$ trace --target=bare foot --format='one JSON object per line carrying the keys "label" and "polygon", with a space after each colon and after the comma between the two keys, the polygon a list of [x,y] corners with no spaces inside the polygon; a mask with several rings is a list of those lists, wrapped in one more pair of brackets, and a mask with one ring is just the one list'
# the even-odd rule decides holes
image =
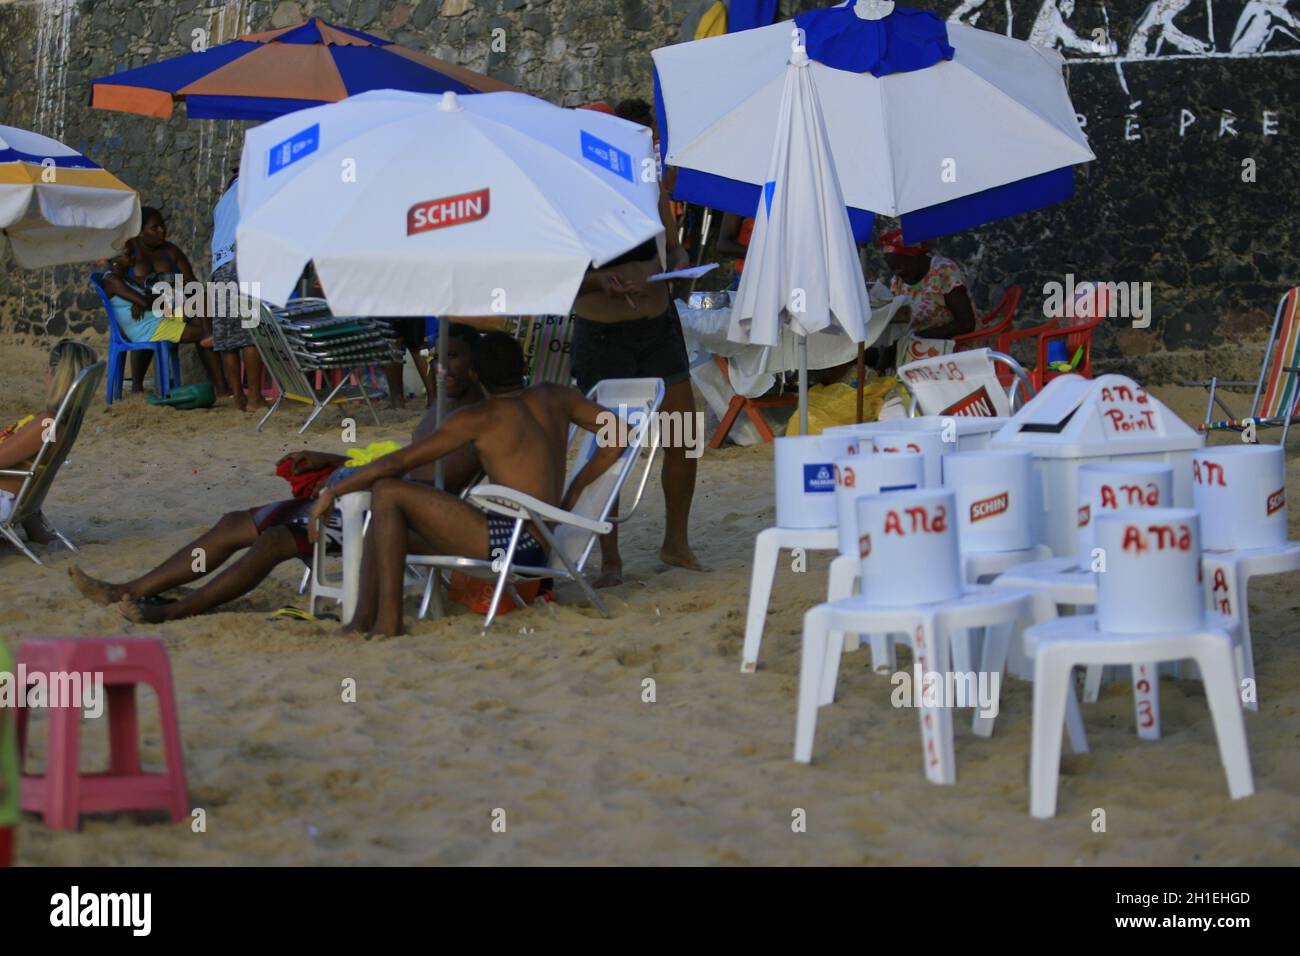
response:
{"label": "bare foot", "polygon": [[90,577],[75,564],[68,569],[69,577],[73,585],[79,593],[98,604],[103,605],[108,605],[127,597],[126,591],[119,586]]}
{"label": "bare foot", "polygon": [[665,544],[660,551],[660,560],[671,566],[684,568],[688,570],[707,572],[712,570],[697,559],[688,545],[671,545]]}
{"label": "bare foot", "polygon": [[127,598],[116,605],[120,614],[128,620],[137,623],[147,623],[152,624],[164,622],[169,619],[167,613],[167,605],[154,605],[146,604]]}
{"label": "bare foot", "polygon": [[621,563],[612,563],[606,564],[602,562],[601,573],[591,584],[596,589],[606,588],[621,585],[623,581]]}

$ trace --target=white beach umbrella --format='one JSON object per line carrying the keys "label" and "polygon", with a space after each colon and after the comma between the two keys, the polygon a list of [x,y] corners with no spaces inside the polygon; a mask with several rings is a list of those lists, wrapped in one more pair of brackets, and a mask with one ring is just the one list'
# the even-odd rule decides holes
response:
{"label": "white beach umbrella", "polygon": [[[378,90],[276,119],[247,132],[241,165],[237,258],[240,281],[259,282],[261,299],[283,305],[308,262],[313,262],[333,311],[364,316],[454,316],[567,314],[585,274],[663,232],[650,130],[598,111],[564,109],[525,94],[506,92],[457,96]],[[436,421],[444,416],[448,321],[439,322]]]}
{"label": "white beach umbrella", "polygon": [[1072,165],[1094,159],[1068,96],[1061,55],[1040,46],[942,19],[928,12],[897,8],[887,0],[858,0],[857,4],[814,10],[774,25],[654,50],[656,101],[665,163],[678,167],[675,198],[753,216],[778,127],[787,64],[794,46],[806,49],[841,187],[859,242],[870,238],[872,212],[901,218],[905,241],[915,242],[1063,200],[1073,193]]}
{"label": "white beach umbrella", "polygon": [[140,233],[140,204],[137,192],[75,150],[51,138],[14,127],[0,126],[0,254],[7,245],[20,265],[31,268],[94,260],[114,254],[124,240]]}
{"label": "white beach umbrella", "polygon": [[430,95],[382,89],[275,119],[247,132],[242,157],[237,252],[240,281],[259,281],[263,300],[283,305],[306,264],[313,261],[332,308],[341,314],[389,316],[516,314],[565,314],[571,307],[586,269],[606,262],[661,233],[651,135],[645,128],[599,112],[564,109],[524,94]]}
{"label": "white beach umbrella", "polygon": [[796,49],[787,68],[763,195],[759,204],[740,285],[732,306],[729,339],[775,347],[781,340],[782,327],[787,324],[799,337],[799,408],[802,433],[807,435],[807,334],[841,329],[855,342],[862,342],[870,307],[861,266],[838,178],[830,154],[830,146],[806,53]]}

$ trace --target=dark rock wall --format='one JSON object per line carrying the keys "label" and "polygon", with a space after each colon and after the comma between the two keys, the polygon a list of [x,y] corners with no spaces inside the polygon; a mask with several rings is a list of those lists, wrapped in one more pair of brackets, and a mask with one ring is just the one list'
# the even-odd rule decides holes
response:
{"label": "dark rock wall", "polygon": [[[1066,204],[941,241],[941,249],[966,264],[978,305],[989,305],[1010,282],[1026,286],[1019,324],[1040,320],[1045,282],[1075,278],[1152,283],[1154,317],[1148,330],[1114,318],[1099,328],[1097,343],[1106,364],[1162,376],[1207,370],[1240,372],[1259,359],[1257,342],[1266,332],[1279,294],[1300,280],[1300,196],[1296,186],[1300,75],[1300,0],[1172,0],[1074,4],[1069,0],[956,0],[927,6],[990,30],[1051,43],[1067,56],[1071,92],[1099,160],[1078,171],[1076,199]],[[88,109],[88,82],[92,77],[182,53],[203,30],[211,43],[316,16],[376,33],[506,80],[565,105],[648,94],[652,48],[689,37],[709,0],[286,0],[279,2],[172,0],[0,0],[0,123],[32,128],[79,147],[140,191],[144,203],[164,208],[172,236],[205,273],[210,213],[241,146],[241,123],[186,120],[182,107],[170,121]],[[66,334],[102,335],[105,323],[80,267],[25,272],[0,264],[0,338],[41,341]],[[783,17],[818,4],[781,0]]]}

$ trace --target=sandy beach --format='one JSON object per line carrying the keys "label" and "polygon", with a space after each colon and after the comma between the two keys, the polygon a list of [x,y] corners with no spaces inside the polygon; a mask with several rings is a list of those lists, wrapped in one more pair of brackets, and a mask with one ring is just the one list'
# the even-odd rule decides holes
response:
{"label": "sandy beach", "polygon": [[[757,674],[738,673],[754,534],[772,522],[771,446],[706,452],[693,512],[693,543],[712,573],[666,569],[657,559],[664,507],[657,480],[623,538],[627,582],[607,593],[613,617],[606,621],[569,585],[552,606],[508,614],[486,637],[470,612],[420,623],[407,603],[408,636],[371,642],[341,635],[337,624],[269,618],[281,605],[307,606],[296,592],[302,565],[283,564],[270,582],[222,611],[159,627],[139,627],[75,594],[66,575],[72,562],[114,581],[142,572],[228,512],[287,496],[287,485],[272,472],[276,458],[300,447],[341,452],[340,413],[329,411],[302,437],[300,407],[282,409],[258,435],[254,416],[227,407],[187,412],[149,407],[138,396],[106,408],[100,395],[47,503],[47,515],[83,549],[77,557],[60,548],[42,549],[46,568],[0,546],[0,633],[13,649],[31,636],[159,635],[168,646],[176,681],[191,803],[206,812],[205,832],[147,815],[84,818],[81,833],[55,833],[29,814],[20,827],[18,863],[29,865],[196,864],[924,864],[1092,865],[1300,864],[1300,655],[1295,578],[1256,579],[1250,589],[1261,710],[1246,715],[1257,794],[1239,803],[1229,800],[1201,685],[1188,679],[1162,681],[1163,740],[1136,739],[1130,687],[1113,681],[1084,712],[1092,753],[1064,756],[1058,816],[1045,822],[1028,816],[1029,684],[1009,679],[993,739],[973,737],[966,710],[956,716],[958,784],[938,788],[922,778],[916,712],[891,707],[889,680],[871,672],[866,650],[844,658],[837,703],[821,711],[812,766],[791,760],[802,613],[824,596],[826,558],[812,555],[805,574],[780,569]],[[37,405],[45,351],[9,343],[0,420],[11,421]],[[355,415],[359,442],[406,438],[423,410],[387,413],[377,429],[363,411]],[[1199,390],[1155,387],[1152,391],[1193,422],[1205,405]],[[105,720],[83,727],[83,768],[98,768],[106,758]],[[144,693],[145,763],[161,766],[156,706]],[[1107,832],[1092,830],[1094,808],[1106,809]],[[791,830],[796,808],[806,812],[806,833]],[[346,678],[356,681],[356,703],[342,701]],[[37,718],[37,766],[43,758],[43,719]],[[655,702],[643,702],[644,679],[655,680]],[[497,809],[505,811],[506,831],[491,829]]]}

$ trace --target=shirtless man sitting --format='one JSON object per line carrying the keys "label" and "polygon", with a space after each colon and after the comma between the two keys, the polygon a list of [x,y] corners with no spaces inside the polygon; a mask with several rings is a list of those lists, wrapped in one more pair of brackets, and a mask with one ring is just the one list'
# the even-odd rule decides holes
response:
{"label": "shirtless man sitting", "polygon": [[[550,504],[570,509],[585,488],[619,458],[620,446],[602,445],[564,491],[568,427],[573,424],[596,434],[607,411],[572,388],[548,383],[524,388],[525,362],[519,343],[505,332],[488,332],[475,343],[473,369],[488,398],[478,404],[456,411],[432,434],[353,473],[335,485],[322,489],[309,521],[309,534],[316,535],[318,520],[333,511],[336,497],[352,492],[371,490],[371,525],[365,541],[359,601],[348,631],[394,636],[402,633],[405,556],[413,552],[488,559],[495,548],[508,546],[514,520],[485,512],[447,492],[402,480],[401,476],[465,447],[472,446],[490,482],[508,486]],[[541,534],[529,523],[521,534],[515,556],[521,565],[544,565],[548,559]]]}
{"label": "shirtless man sitting", "polygon": [[[313,539],[308,536],[307,519],[315,503],[311,498],[293,498],[249,509],[229,512],[200,537],[186,545],[153,570],[121,585],[95,579],[74,565],[68,569],[71,582],[80,593],[99,604],[121,602],[120,611],[131,621],[157,623],[195,615],[229,602],[253,590],[278,565],[296,556],[309,565],[314,553]],[[477,331],[465,325],[453,324],[449,330],[447,389],[454,408],[468,407],[484,397],[471,368],[470,355]],[[479,474],[481,468],[472,448],[466,447],[444,461],[446,487],[458,492]],[[284,456],[294,476],[329,467],[341,467],[347,460],[345,456],[304,450]],[[240,558],[177,601],[159,602],[154,599],[162,593],[217,571],[235,552],[248,549]],[[416,427],[411,440],[417,442],[434,430],[434,412],[429,412]],[[433,466],[411,471],[410,479],[433,482]],[[204,555],[203,570],[195,570],[195,550]],[[341,528],[335,515],[334,538]]]}

